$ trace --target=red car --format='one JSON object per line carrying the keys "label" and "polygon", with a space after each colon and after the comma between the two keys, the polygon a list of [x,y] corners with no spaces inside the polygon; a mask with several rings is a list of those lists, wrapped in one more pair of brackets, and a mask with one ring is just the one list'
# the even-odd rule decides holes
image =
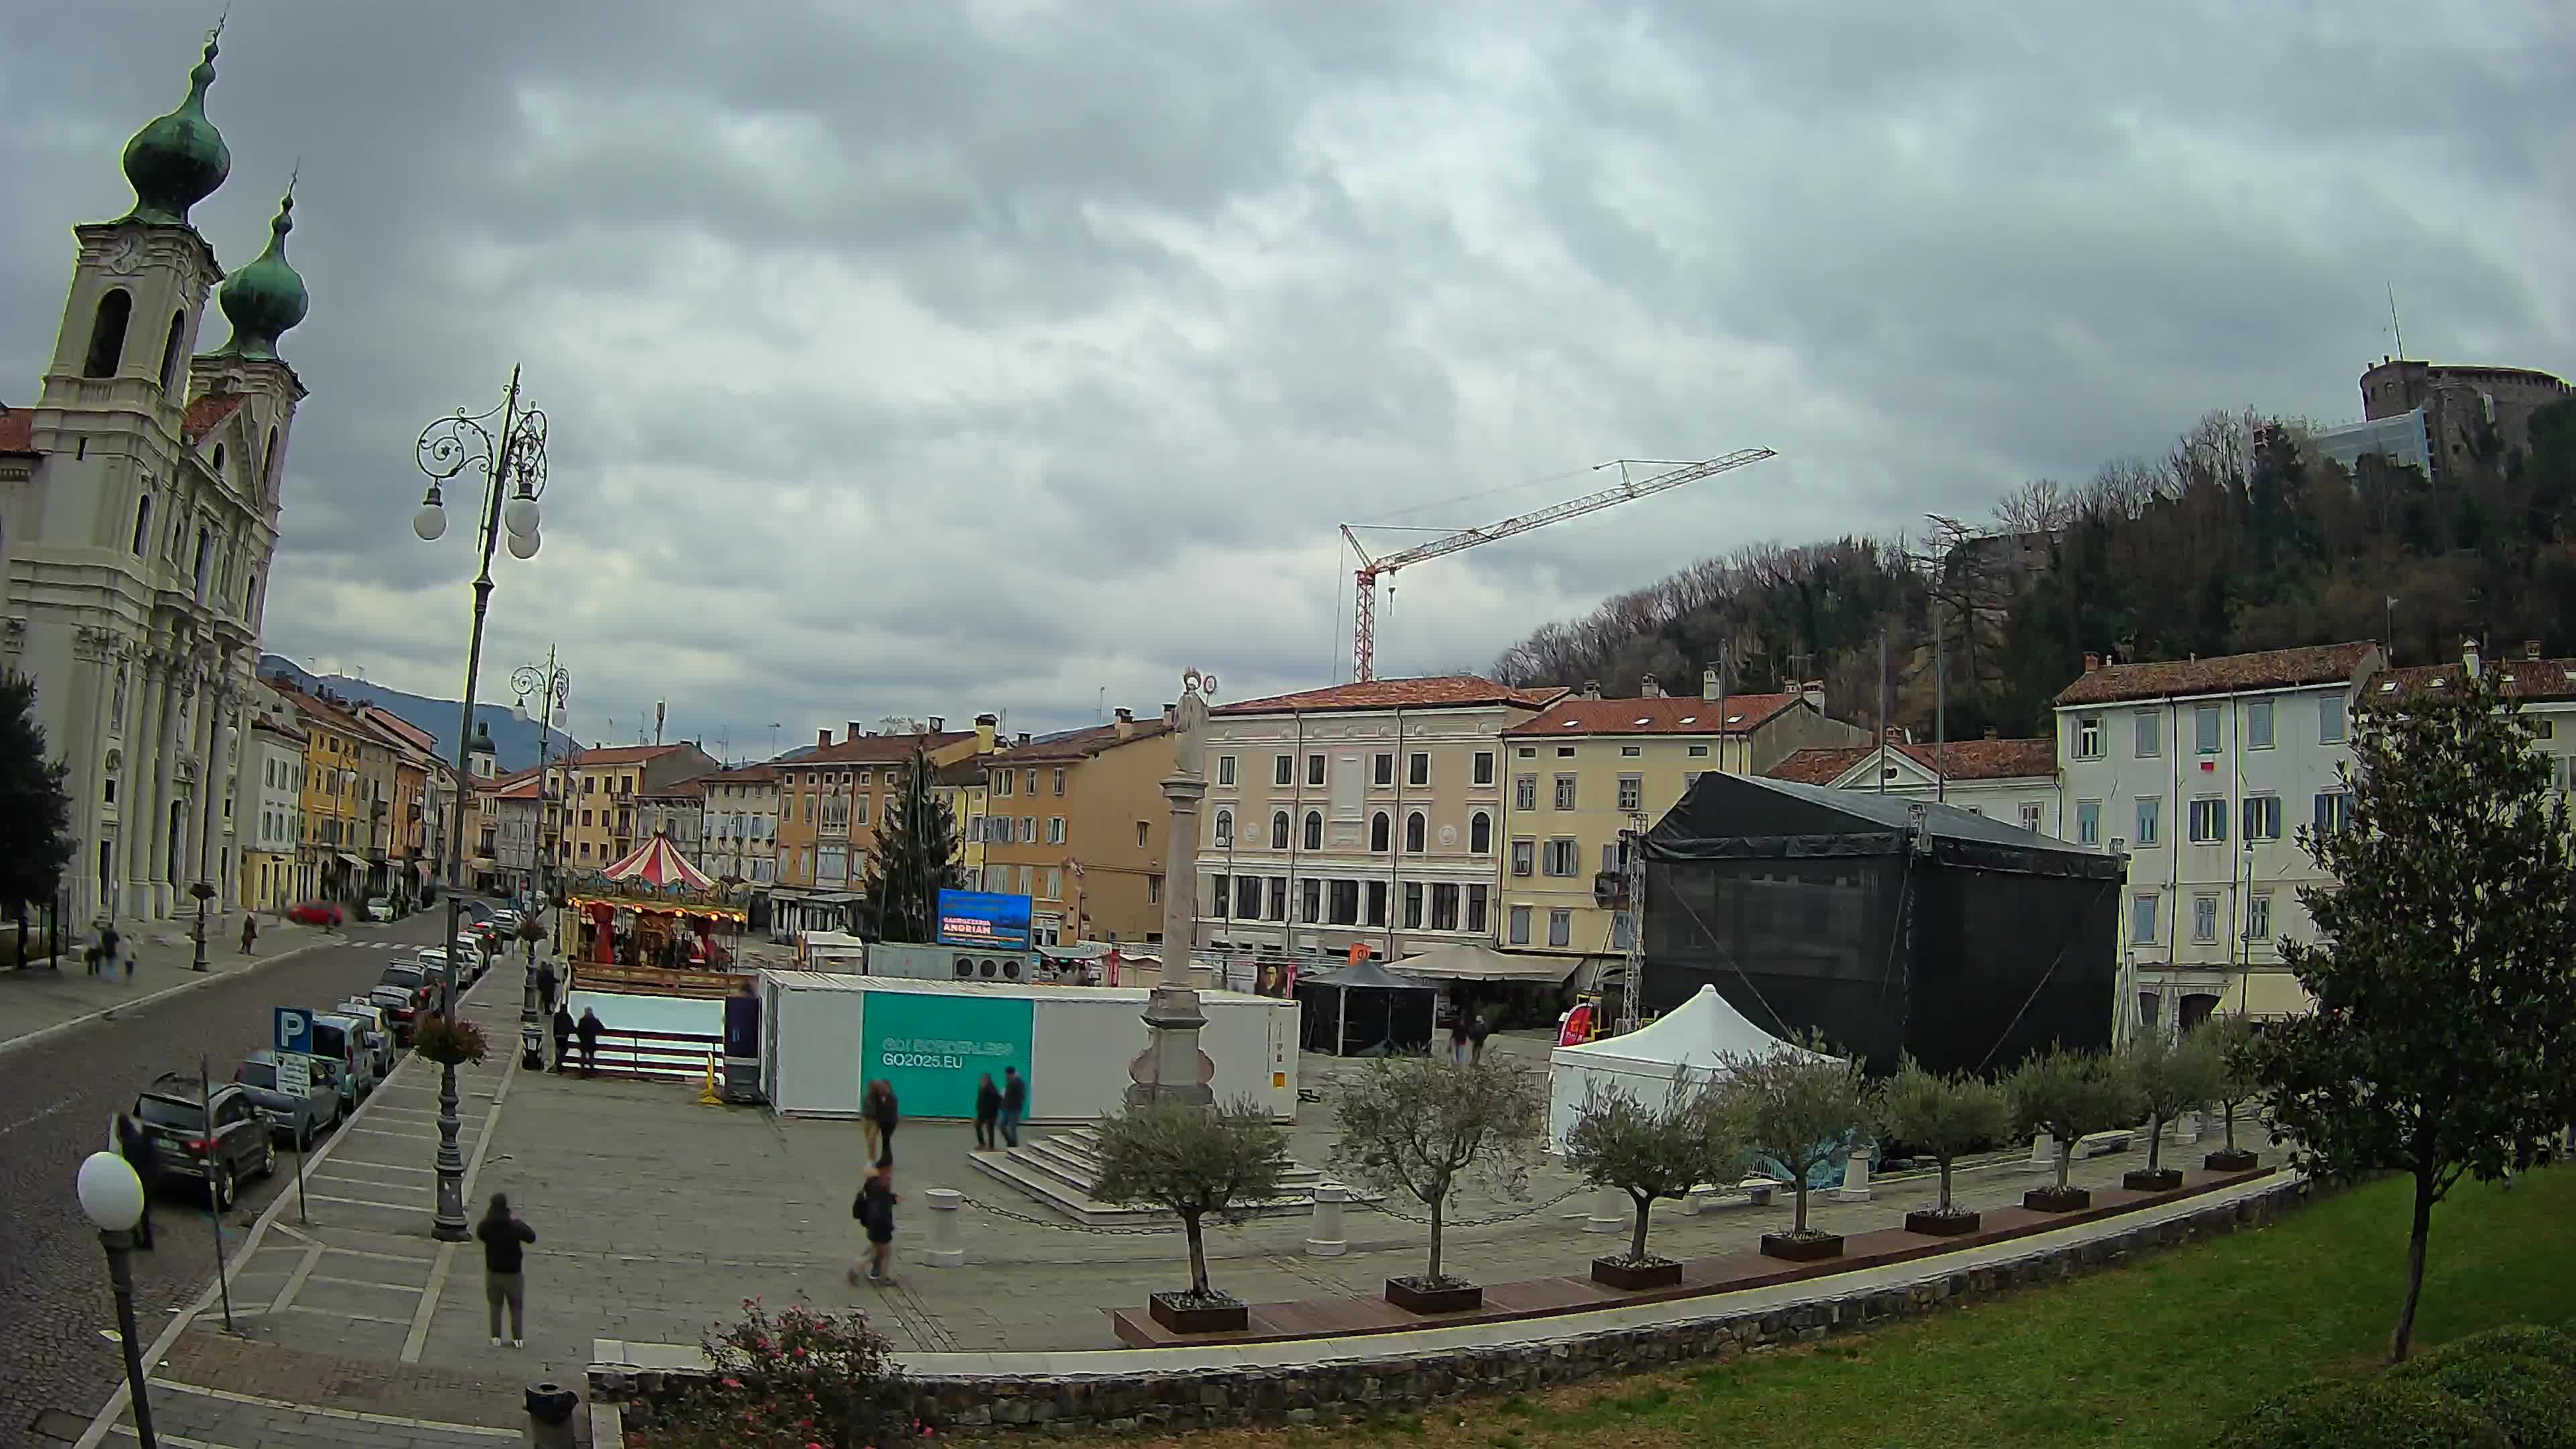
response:
{"label": "red car", "polygon": [[340,905],[329,902],[309,902],[290,909],[285,916],[289,922],[298,924],[337,927],[345,923],[345,913]]}

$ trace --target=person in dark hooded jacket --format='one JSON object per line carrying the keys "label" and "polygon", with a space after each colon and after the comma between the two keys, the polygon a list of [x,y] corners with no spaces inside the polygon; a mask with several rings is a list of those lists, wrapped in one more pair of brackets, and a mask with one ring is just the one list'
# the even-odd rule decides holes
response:
{"label": "person in dark hooded jacket", "polygon": [[133,1231],[134,1246],[148,1251],[155,1246],[151,1207],[159,1181],[156,1147],[151,1136],[139,1121],[124,1112],[115,1116],[113,1131],[116,1150],[134,1171],[142,1187],[143,1212]]}

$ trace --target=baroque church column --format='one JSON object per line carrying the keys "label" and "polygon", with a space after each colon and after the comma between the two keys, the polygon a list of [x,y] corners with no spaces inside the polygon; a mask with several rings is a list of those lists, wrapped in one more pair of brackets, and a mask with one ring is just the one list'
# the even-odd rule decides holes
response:
{"label": "baroque church column", "polygon": [[156,739],[153,765],[154,781],[152,816],[154,848],[148,864],[151,917],[166,920],[173,912],[173,835],[174,770],[180,755],[182,719],[190,714],[195,691],[192,666],[184,653],[174,653],[168,661],[163,687],[163,715]]}
{"label": "baroque church column", "polygon": [[121,761],[121,741],[110,732],[115,677],[120,661],[114,636],[105,630],[83,626],[76,635],[76,667],[91,670],[87,690],[80,693],[71,720],[65,751],[87,750],[87,758],[74,763],[70,787],[80,792],[71,824],[79,849],[68,876],[70,920],[83,921],[107,914],[109,903],[98,898],[101,888],[98,847],[106,837],[104,783],[112,777],[105,764],[113,754]]}
{"label": "baroque church column", "polygon": [[223,877],[232,873],[226,866],[221,801],[229,795],[224,783],[225,759],[225,727],[228,720],[231,690],[218,665],[210,671],[202,690],[203,702],[197,790],[198,820],[195,855],[189,864],[192,880],[204,880],[217,891],[208,908],[210,914],[230,911],[235,891],[226,888]]}
{"label": "baroque church column", "polygon": [[131,663],[132,675],[125,740],[123,780],[119,805],[123,866],[119,882],[121,915],[150,919],[149,885],[155,825],[153,778],[155,747],[166,705],[164,690],[167,670],[159,653],[147,647],[137,651]]}

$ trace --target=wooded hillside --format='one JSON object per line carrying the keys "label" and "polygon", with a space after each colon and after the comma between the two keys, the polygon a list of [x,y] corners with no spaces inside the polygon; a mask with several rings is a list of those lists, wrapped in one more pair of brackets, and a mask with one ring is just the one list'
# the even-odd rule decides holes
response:
{"label": "wooded hillside", "polygon": [[1585,618],[1544,626],[1502,653],[1490,672],[1511,685],[1601,683],[1606,693],[1633,694],[1649,672],[1674,692],[1697,688],[1702,670],[1724,659],[1734,691],[1785,689],[1799,677],[1824,680],[1830,713],[1866,723],[1877,713],[1880,633],[1886,634],[1896,724],[1931,731],[1937,633],[1950,736],[2045,734],[2051,697],[2079,673],[2086,652],[2150,660],[2375,638],[2390,642],[2399,663],[2453,657],[2464,634],[2508,650],[2536,638],[2562,652],[2576,647],[2576,401],[2536,414],[2527,451],[2490,436],[2437,480],[2369,458],[2355,472],[2314,454],[2300,425],[2246,411],[2207,414],[2160,459],[2113,461],[2080,488],[2034,480],[2000,501],[1987,521],[1928,517],[1923,535],[1742,548],[1606,602]]}

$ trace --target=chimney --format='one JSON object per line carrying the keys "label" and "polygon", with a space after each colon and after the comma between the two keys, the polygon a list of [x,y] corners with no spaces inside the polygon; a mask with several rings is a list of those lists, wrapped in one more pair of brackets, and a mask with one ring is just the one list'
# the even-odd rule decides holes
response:
{"label": "chimney", "polygon": [[1598,700],[1602,698],[1600,682],[1596,679],[1588,679],[1585,683],[1581,697],[1588,700]]}
{"label": "chimney", "polygon": [[1031,743],[1031,735],[1027,732],[1020,732],[1016,737],[1015,745],[1025,747]]}
{"label": "chimney", "polygon": [[[1134,719],[1132,710],[1122,707],[1114,711],[1114,731],[1117,738],[1122,739],[1130,738],[1134,733]],[[1171,712],[1167,709],[1167,720]]]}
{"label": "chimney", "polygon": [[989,753],[997,746],[998,716],[991,713],[983,713],[975,717],[975,729],[978,740],[978,753]]}
{"label": "chimney", "polygon": [[928,725],[930,733],[936,734],[945,733],[945,718],[938,716],[929,717]]}
{"label": "chimney", "polygon": [[1702,700],[1713,702],[1721,699],[1721,689],[1718,670],[1712,667],[1703,671]]}
{"label": "chimney", "polygon": [[1804,700],[1815,708],[1821,713],[1825,708],[1825,685],[1823,680],[1810,680],[1803,683],[1800,693]]}
{"label": "chimney", "polygon": [[828,748],[831,744],[831,731],[827,728],[818,730],[818,748]]}
{"label": "chimney", "polygon": [[2098,671],[2101,667],[2102,662],[2101,657],[2098,653],[2088,652],[2084,655],[2084,672],[2088,675]]}
{"label": "chimney", "polygon": [[1664,697],[1664,692],[1654,674],[1650,672],[1641,675],[1640,690],[1640,698],[1657,698]]}
{"label": "chimney", "polygon": [[850,721],[847,725],[846,739],[853,740],[861,739],[865,733],[860,722]]}
{"label": "chimney", "polygon": [[2481,662],[2478,641],[2473,637],[2464,637],[2461,646],[2464,669],[2467,676],[2471,679],[2479,678]]}
{"label": "chimney", "polygon": [[2523,650],[2523,659],[2535,661],[2542,659],[2542,641],[2534,639],[2524,641]]}

